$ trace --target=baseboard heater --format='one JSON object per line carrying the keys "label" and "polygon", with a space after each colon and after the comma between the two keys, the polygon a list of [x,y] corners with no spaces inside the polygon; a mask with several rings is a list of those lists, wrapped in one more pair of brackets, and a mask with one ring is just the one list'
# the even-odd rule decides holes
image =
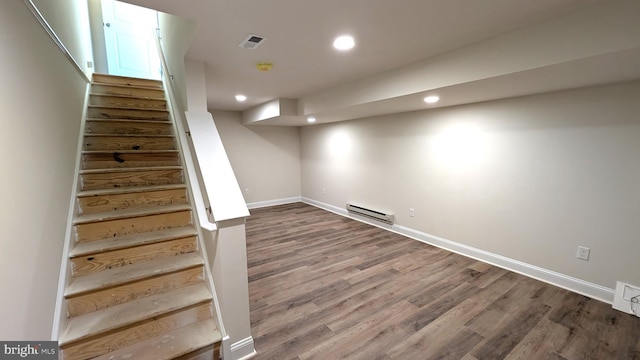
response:
{"label": "baseboard heater", "polygon": [[394,215],[378,211],[347,203],[346,208],[349,213],[351,213],[362,216],[388,224],[394,224]]}

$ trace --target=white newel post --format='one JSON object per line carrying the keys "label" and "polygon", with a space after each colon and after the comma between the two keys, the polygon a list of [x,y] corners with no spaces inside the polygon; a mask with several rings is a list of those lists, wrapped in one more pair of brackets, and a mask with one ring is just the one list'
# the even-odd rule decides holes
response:
{"label": "white newel post", "polygon": [[222,315],[224,320],[230,343],[229,354],[224,354],[232,359],[245,359],[255,354],[253,340],[251,335],[250,320],[246,245],[245,218],[218,222],[218,229],[213,240],[216,246],[216,254],[212,264],[213,276],[219,298]]}

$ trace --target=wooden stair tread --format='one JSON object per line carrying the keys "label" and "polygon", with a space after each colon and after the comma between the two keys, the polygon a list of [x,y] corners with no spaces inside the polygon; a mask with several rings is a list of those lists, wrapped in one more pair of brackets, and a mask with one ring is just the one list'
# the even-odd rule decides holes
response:
{"label": "wooden stair tread", "polygon": [[[89,95],[92,96],[98,96],[113,97],[127,99],[132,99],[151,100],[155,100],[166,101],[166,99],[164,98],[159,98],[147,97],[131,95],[115,94],[109,94],[91,91]],[[114,85],[106,84],[103,83],[98,85],[117,86],[127,88],[132,88],[132,86],[121,86],[113,84]],[[150,88],[143,87],[140,89],[148,89]]]}
{"label": "wooden stair tread", "polygon": [[107,150],[83,150],[82,153],[86,155],[110,153],[111,154],[115,153],[124,154],[140,154],[149,153],[153,154],[174,153],[178,153],[178,150],[173,149],[147,150],[142,149],[138,150],[120,149],[115,150],[111,149]]}
{"label": "wooden stair tread", "polygon": [[166,170],[182,170],[182,166],[150,166],[148,167],[142,167],[120,168],[115,168],[93,169],[84,169],[79,171],[80,175],[88,174],[105,173],[130,172],[141,171]]}
{"label": "wooden stair tread", "polygon": [[197,236],[197,232],[193,226],[180,227],[164,229],[151,232],[140,233],[87,242],[78,242],[70,252],[69,257],[73,258],[128,248],[151,244],[194,236]]}
{"label": "wooden stair tread", "polygon": [[160,112],[167,113],[170,111],[166,109],[157,109],[140,107],[126,106],[122,106],[100,105],[89,105],[86,107],[90,108],[103,109],[125,110],[132,110],[150,112]]}
{"label": "wooden stair tread", "polygon": [[171,312],[211,300],[212,295],[204,283],[173,290],[169,292],[143,298],[75,317],[70,319],[59,340],[62,347],[86,339],[133,324],[137,322],[147,320]]}
{"label": "wooden stair tread", "polygon": [[181,184],[175,184],[155,185],[151,186],[129,187],[125,187],[102,189],[93,190],[79,191],[77,195],[78,198],[87,197],[118,194],[135,193],[154,191],[170,190],[183,189],[187,186],[183,183]]}
{"label": "wooden stair tread", "polygon": [[[92,85],[97,85],[91,87],[91,91],[90,95],[95,95],[102,96],[100,95],[113,96],[129,96],[140,99],[159,100],[167,100],[162,89],[150,87],[142,87],[127,85],[123,85],[112,83],[92,83]],[[144,95],[140,94],[132,95],[135,91],[145,92],[149,95]],[[157,94],[151,95],[149,92]],[[129,94],[122,93],[124,92]],[[114,91],[116,92],[109,92]]]}
{"label": "wooden stair tread", "polygon": [[[141,123],[164,124],[171,124],[171,122],[167,120],[159,120],[137,119],[115,118],[93,118],[89,117],[86,121],[101,122],[117,122],[134,123],[136,124]],[[95,133],[91,133],[94,134],[95,136]]]}
{"label": "wooden stair tread", "polygon": [[122,349],[94,358],[94,360],[167,360],[179,357],[214,344],[221,341],[222,337],[220,333],[217,329],[213,319],[205,319],[191,325],[183,327],[159,336],[144,341]]}
{"label": "wooden stair tread", "polygon": [[136,208],[124,209],[105,212],[101,212],[78,215],[74,220],[73,223],[75,225],[105,221],[119,219],[169,213],[187,210],[191,210],[191,205],[187,203],[188,204],[178,204],[155,206]]}
{"label": "wooden stair tread", "polygon": [[199,254],[195,253],[184,254],[161,258],[107,270],[78,277],[74,279],[65,291],[65,298],[69,298],[97,290],[101,290],[112,287],[156,276],[203,265],[203,259]]}
{"label": "wooden stair tread", "polygon": [[163,90],[163,89],[160,85],[159,87],[153,86],[148,86],[137,84],[136,85],[132,84],[115,83],[107,82],[93,81],[92,80],[91,85],[114,86],[126,88],[140,89],[149,90]]}
{"label": "wooden stair tread", "polygon": [[[84,137],[107,137],[138,138],[174,138],[174,135],[165,135],[143,134],[106,134],[92,133],[84,134]],[[104,119],[94,119],[99,121]],[[113,121],[112,119],[107,121]],[[166,123],[164,120],[162,123]]]}
{"label": "wooden stair tread", "polygon": [[150,232],[140,233],[87,242],[78,242],[69,253],[69,257],[72,258],[132,247],[183,238],[197,235],[196,229],[192,226],[171,228]]}

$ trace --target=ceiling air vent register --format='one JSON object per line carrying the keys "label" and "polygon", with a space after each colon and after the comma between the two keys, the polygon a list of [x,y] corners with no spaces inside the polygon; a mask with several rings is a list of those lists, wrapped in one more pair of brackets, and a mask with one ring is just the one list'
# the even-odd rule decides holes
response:
{"label": "ceiling air vent register", "polygon": [[256,48],[265,41],[266,41],[266,38],[255,34],[249,34],[238,46],[242,48],[249,49],[254,49]]}

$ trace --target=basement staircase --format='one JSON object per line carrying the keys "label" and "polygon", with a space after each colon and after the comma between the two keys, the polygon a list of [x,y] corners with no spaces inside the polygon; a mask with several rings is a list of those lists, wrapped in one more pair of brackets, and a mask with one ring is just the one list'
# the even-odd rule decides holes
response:
{"label": "basement staircase", "polygon": [[71,277],[67,284],[65,298],[68,319],[59,339],[63,360],[88,359],[218,359],[221,335],[216,326],[216,311],[197,237],[197,231],[174,135],[161,82],[157,81],[95,74],[93,78],[85,128],[77,203],[78,213],[74,220],[76,240],[70,251]]}

